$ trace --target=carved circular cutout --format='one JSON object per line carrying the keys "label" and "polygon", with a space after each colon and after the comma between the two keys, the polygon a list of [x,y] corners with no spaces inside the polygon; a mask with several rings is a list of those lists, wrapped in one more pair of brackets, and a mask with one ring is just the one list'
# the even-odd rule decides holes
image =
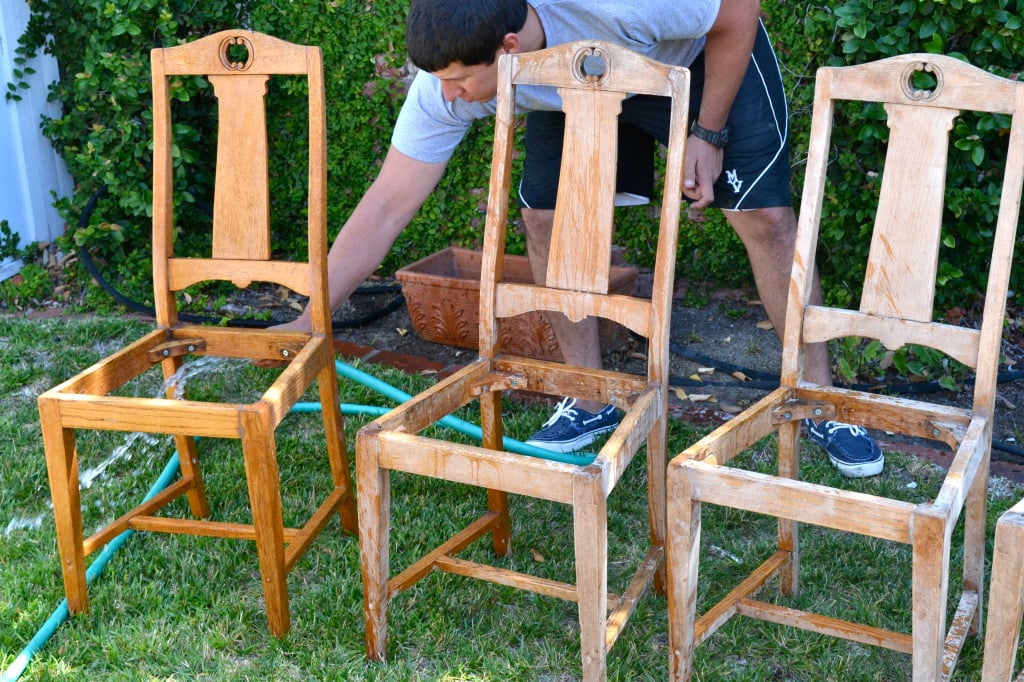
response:
{"label": "carved circular cutout", "polygon": [[938,97],[943,87],[943,78],[942,71],[938,69],[931,62],[917,62],[906,67],[902,75],[901,86],[905,96],[912,101],[927,102]]}
{"label": "carved circular cutout", "polygon": [[580,50],[575,56],[573,73],[579,81],[590,83],[599,83],[607,76],[609,69],[608,61],[598,48],[590,47]]}
{"label": "carved circular cutout", "polygon": [[251,66],[253,59],[253,46],[250,40],[244,36],[239,35],[224,39],[221,45],[219,53],[222,65],[227,69],[233,71],[245,71]]}

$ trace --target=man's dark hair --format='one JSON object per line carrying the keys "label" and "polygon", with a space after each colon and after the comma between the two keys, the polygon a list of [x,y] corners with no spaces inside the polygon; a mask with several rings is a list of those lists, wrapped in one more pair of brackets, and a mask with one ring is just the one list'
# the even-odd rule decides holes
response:
{"label": "man's dark hair", "polygon": [[518,32],[523,28],[527,17],[527,0],[412,0],[408,15],[406,34],[407,49],[411,60],[417,67],[429,72],[440,71],[456,61],[468,66],[492,63],[505,35]]}

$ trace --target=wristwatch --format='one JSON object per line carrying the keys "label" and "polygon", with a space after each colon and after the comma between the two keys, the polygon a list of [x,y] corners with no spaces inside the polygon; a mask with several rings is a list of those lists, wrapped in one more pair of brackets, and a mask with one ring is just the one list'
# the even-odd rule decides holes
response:
{"label": "wristwatch", "polygon": [[693,121],[689,132],[696,137],[713,145],[720,148],[724,147],[729,141],[730,127],[724,127],[718,131],[709,130],[699,125],[697,121]]}

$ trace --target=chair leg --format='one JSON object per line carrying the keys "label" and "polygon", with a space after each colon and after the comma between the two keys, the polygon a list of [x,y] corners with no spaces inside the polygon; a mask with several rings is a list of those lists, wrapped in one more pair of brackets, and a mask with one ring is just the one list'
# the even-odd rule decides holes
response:
{"label": "chair leg", "polygon": [[[799,532],[798,523],[788,519],[778,518],[778,549],[789,552],[789,564],[779,572],[780,590],[783,595],[795,595],[799,590]],[[800,455],[801,421],[790,421],[779,427],[777,436],[778,456],[778,475],[796,480],[800,477],[799,459]]]}
{"label": "chair leg", "polygon": [[[178,455],[180,471],[183,479],[191,479],[192,485],[186,494],[192,515],[197,518],[210,518],[210,511],[200,467],[195,438],[191,436],[175,435],[174,440]],[[176,376],[184,364],[184,357],[174,356],[160,362],[166,390],[166,398],[171,399],[185,399],[185,383],[177,383]]]}
{"label": "chair leg", "polygon": [[1012,679],[1024,611],[1024,557],[1021,552],[1024,547],[1024,505],[1018,504],[1015,508],[1003,514],[997,522],[991,574],[989,611],[985,638],[982,682],[1008,682]]}
{"label": "chair leg", "polygon": [[79,474],[74,431],[61,427],[59,409],[56,403],[41,396],[38,402],[46,460],[65,590],[69,611],[73,613],[88,611],[88,601],[79,482]]}
{"label": "chair leg", "polygon": [[[647,436],[647,447],[648,510],[651,548],[665,548],[666,520],[666,505],[665,482],[667,440],[667,417],[663,413]],[[662,595],[666,594],[666,562],[663,560],[654,575],[653,585],[657,594]]]}
{"label": "chair leg", "polygon": [[287,574],[284,557],[283,515],[279,484],[279,475],[273,429],[268,412],[242,412],[242,444],[255,536],[255,540],[263,584],[269,628],[275,637],[285,637],[290,627],[288,600]]}
{"label": "chair leg", "polygon": [[692,500],[690,480],[684,469],[673,469],[667,478],[667,495],[672,505],[669,515],[670,523],[667,536],[666,558],[668,587],[668,611],[670,666],[669,679],[673,682],[684,682],[690,680],[693,670],[693,654],[695,647],[696,602],[701,530],[701,504]]}
{"label": "chair leg", "polygon": [[607,505],[598,477],[578,476],[574,479],[573,501],[575,550],[576,556],[576,580],[580,630],[583,678],[585,682],[600,682],[607,678],[607,649],[606,638],[608,611],[607,602]]}
{"label": "chair leg", "polygon": [[377,440],[360,433],[357,437],[357,473],[359,493],[357,498],[358,506],[361,567],[363,586],[365,631],[367,654],[371,660],[384,661],[386,654],[386,648],[389,566],[390,492],[389,471],[379,468]]}
{"label": "chair leg", "polygon": [[[501,450],[504,432],[501,414],[501,392],[493,391],[480,395],[481,421],[483,433],[482,446],[492,450]],[[499,520],[491,532],[493,550],[497,556],[511,556],[511,527],[508,506],[508,495],[502,490],[487,490],[489,511],[498,514]]]}
{"label": "chair leg", "polygon": [[[343,530],[353,535],[358,532],[357,514],[355,504],[354,486],[349,466],[343,419],[340,410],[340,398],[337,384],[338,380],[332,355],[318,375],[318,387],[320,396],[322,416],[324,424],[328,455],[335,487],[345,491],[339,510],[339,517]],[[326,352],[332,353],[328,344]]]}
{"label": "chair leg", "polygon": [[984,571],[986,555],[987,509],[988,498],[989,464],[989,453],[981,465],[971,487],[967,492],[964,510],[963,570],[962,587],[963,593],[975,593],[978,597],[978,603],[969,630],[969,634],[979,634],[984,617]]}
{"label": "chair leg", "polygon": [[211,514],[198,457],[197,447],[195,438],[191,436],[174,436],[182,478],[192,479],[193,483],[187,494],[190,510],[193,516],[199,518],[209,518]]}
{"label": "chair leg", "polygon": [[913,511],[911,522],[913,540],[912,553],[912,632],[913,652],[912,656],[913,678],[915,682],[935,681],[940,678],[946,631],[946,603],[948,592],[950,545],[945,529],[946,517],[930,506]]}

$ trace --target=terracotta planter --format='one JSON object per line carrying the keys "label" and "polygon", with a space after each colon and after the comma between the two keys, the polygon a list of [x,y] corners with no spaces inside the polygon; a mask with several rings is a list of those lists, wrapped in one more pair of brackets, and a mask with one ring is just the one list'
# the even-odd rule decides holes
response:
{"label": "terracotta planter", "polygon": [[[425,340],[470,349],[478,349],[479,301],[479,282],[482,256],[480,252],[451,246],[399,270],[395,276],[401,281],[412,324],[417,334]],[[505,353],[541,359],[561,361],[562,357],[553,332],[542,313],[535,312],[499,320],[499,334]],[[614,293],[633,295],[638,269],[633,267],[612,267],[609,286]],[[602,352],[618,349],[628,338],[628,330],[613,322],[602,320],[600,328]],[[525,256],[506,256],[505,275],[508,282],[532,282],[528,260]]]}

